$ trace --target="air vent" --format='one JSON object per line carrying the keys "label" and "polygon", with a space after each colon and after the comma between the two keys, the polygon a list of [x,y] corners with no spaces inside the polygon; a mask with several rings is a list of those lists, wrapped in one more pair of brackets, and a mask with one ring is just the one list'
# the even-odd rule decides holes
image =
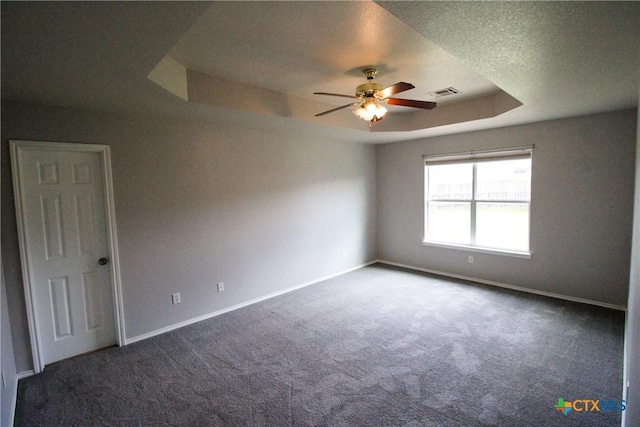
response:
{"label": "air vent", "polygon": [[438,97],[443,97],[458,94],[461,92],[453,87],[449,87],[444,89],[433,92],[434,95]]}

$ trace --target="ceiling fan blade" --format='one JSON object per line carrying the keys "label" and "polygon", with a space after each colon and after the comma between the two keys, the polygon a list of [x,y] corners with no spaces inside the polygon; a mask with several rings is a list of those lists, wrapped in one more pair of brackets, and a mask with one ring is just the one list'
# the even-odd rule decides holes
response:
{"label": "ceiling fan blade", "polygon": [[314,94],[319,95],[324,95],[333,96],[344,97],[349,98],[356,99],[358,98],[354,95],[348,95],[331,93],[323,92],[314,92]]}
{"label": "ceiling fan blade", "polygon": [[392,105],[396,105],[416,108],[427,109],[433,109],[438,105],[434,102],[422,101],[417,100],[413,100],[394,98],[387,98],[385,103]]}
{"label": "ceiling fan blade", "polygon": [[357,101],[356,103],[352,103],[341,106],[330,110],[325,111],[321,113],[314,115],[317,117],[325,115],[342,109],[352,106],[357,104]]}
{"label": "ceiling fan blade", "polygon": [[415,86],[409,83],[403,82],[399,82],[393,85],[392,85],[380,90],[375,93],[375,97],[378,99],[384,99],[401,92],[415,88]]}

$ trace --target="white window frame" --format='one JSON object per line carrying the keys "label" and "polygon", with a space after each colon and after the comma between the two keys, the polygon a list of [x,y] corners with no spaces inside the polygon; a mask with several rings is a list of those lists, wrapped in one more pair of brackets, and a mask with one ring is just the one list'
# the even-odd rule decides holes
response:
{"label": "white window frame", "polygon": [[[483,203],[488,201],[476,199],[477,171],[477,163],[502,160],[531,159],[533,164],[533,158],[532,153],[534,145],[458,153],[423,155],[424,165],[424,213],[423,218],[424,222],[423,245],[430,246],[464,250],[474,252],[488,253],[530,259],[532,255],[530,238],[531,232],[531,197],[529,201],[513,200],[489,200],[490,203],[516,204],[529,203],[529,248],[525,251],[481,247],[475,245],[476,229],[476,217],[477,203]],[[428,205],[430,201],[435,202],[466,203],[470,204],[470,244],[460,244],[427,240],[428,228]],[[429,199],[428,188],[428,166],[443,165],[456,163],[473,164],[472,191],[471,199]]]}

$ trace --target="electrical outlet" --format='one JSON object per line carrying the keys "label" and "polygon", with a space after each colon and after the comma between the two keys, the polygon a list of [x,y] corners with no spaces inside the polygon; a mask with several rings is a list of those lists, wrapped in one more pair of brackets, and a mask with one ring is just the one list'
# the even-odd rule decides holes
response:
{"label": "electrical outlet", "polygon": [[181,303],[181,298],[180,293],[175,293],[173,294],[172,295],[172,304],[177,304]]}
{"label": "electrical outlet", "polygon": [[224,290],[224,283],[222,282],[218,282],[217,285],[217,291],[219,292],[223,292]]}
{"label": "electrical outlet", "polygon": [[468,255],[468,262],[470,263],[474,263],[474,256],[470,255],[469,257]]}
{"label": "electrical outlet", "polygon": [[343,259],[346,258],[346,250],[342,250],[341,255]]}

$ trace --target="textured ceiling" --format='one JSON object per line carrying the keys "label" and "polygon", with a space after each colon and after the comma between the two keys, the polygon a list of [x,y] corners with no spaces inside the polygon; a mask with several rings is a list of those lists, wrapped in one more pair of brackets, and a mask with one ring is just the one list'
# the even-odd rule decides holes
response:
{"label": "textured ceiling", "polygon": [[437,44],[532,108],[542,107],[552,115],[583,114],[636,106],[640,73],[640,2],[544,2],[379,2],[382,6]]}
{"label": "textured ceiling", "polygon": [[[266,2],[250,4],[243,2],[221,2],[215,4],[194,24],[150,75],[151,79],[186,100],[203,104],[255,112],[330,126],[367,131],[367,123],[354,119],[350,108],[317,118],[315,114],[349,103],[344,97],[316,96],[312,92],[330,92],[354,96],[356,86],[366,81],[361,70],[373,66],[380,70],[376,81],[386,86],[402,81],[412,82],[417,88],[403,93],[400,97],[437,102],[439,106],[435,112],[411,108],[387,106],[389,113],[384,121],[371,127],[372,132],[406,131],[438,127],[444,125],[494,116],[518,107],[521,103],[408,26],[381,7],[371,2],[334,2],[329,8],[325,2]],[[434,93],[448,87],[455,87],[457,93],[444,97]],[[360,23],[355,29],[351,22]],[[309,22],[315,23],[310,31]]]}
{"label": "textured ceiling", "polygon": [[[270,130],[283,128],[308,137],[375,143],[388,142],[637,107],[640,69],[640,2],[631,2],[229,2],[2,2],[2,99],[120,112],[139,113]],[[432,100],[431,92],[451,85],[461,90],[461,97],[432,111],[432,117],[401,114],[404,121],[420,127],[432,120],[430,130],[371,132],[347,110],[313,120],[306,117],[342,102],[339,98],[318,99],[310,94],[315,91],[349,93],[363,81],[359,69],[368,65],[378,66],[380,84],[410,81],[417,88],[407,92],[405,98]],[[239,102],[238,109],[218,102],[193,103],[171,93],[146,78],[167,54],[199,75],[214,93],[225,85],[268,95],[263,99]],[[492,108],[488,103],[464,106],[464,100],[503,90],[524,105],[494,118],[476,120],[472,112]],[[301,109],[281,109],[292,96],[300,100]],[[450,124],[437,117],[456,115],[466,123]],[[392,116],[376,125],[392,124]]]}
{"label": "textured ceiling", "polygon": [[[314,91],[325,91],[353,94],[355,86],[366,81],[361,69],[374,65],[380,70],[376,80],[388,86],[401,80],[412,82],[418,88],[410,93],[425,98],[433,98],[430,92],[455,85],[463,97],[469,97],[497,90],[495,86],[476,72],[461,65],[460,61],[421,35],[375,3],[367,2],[336,2],[329,5],[325,2],[265,2],[257,4],[242,2],[220,2],[211,6],[170,51],[169,55],[186,67],[197,71],[315,100]],[[337,104],[345,104],[344,99],[338,99]]]}

